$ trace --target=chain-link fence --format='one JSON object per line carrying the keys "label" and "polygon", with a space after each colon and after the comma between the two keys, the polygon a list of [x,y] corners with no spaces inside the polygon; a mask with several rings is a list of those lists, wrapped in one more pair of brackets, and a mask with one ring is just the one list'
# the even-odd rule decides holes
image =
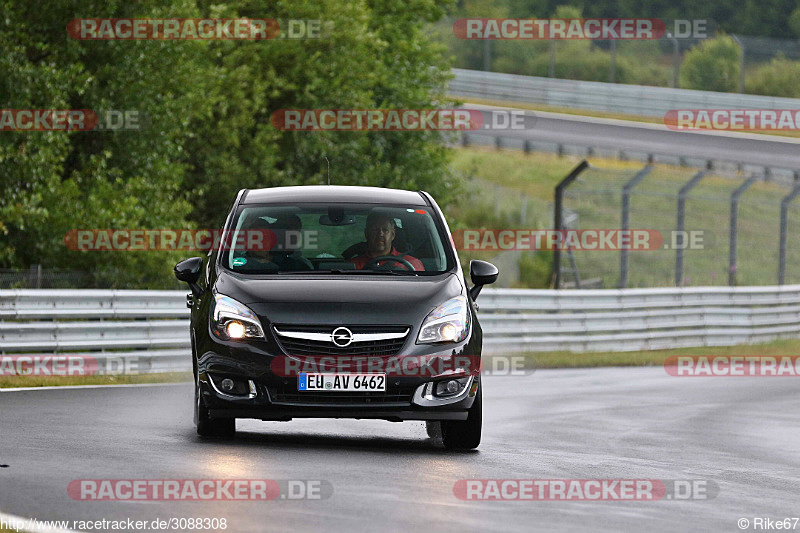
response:
{"label": "chain-link fence", "polygon": [[169,277],[169,272],[165,268],[165,277],[158,279],[147,278],[134,279],[129,276],[116,276],[113,271],[95,272],[84,272],[71,270],[44,268],[40,265],[33,265],[27,269],[0,269],[0,289],[60,289],[65,288],[88,289],[92,288],[101,289],[145,289],[149,288],[168,289],[180,289],[185,287],[173,277]]}
{"label": "chain-link fence", "polygon": [[714,175],[708,172],[661,166],[646,166],[639,170],[608,170],[587,166],[564,190],[561,206],[563,229],[604,231],[623,230],[646,231],[650,244],[644,247],[631,246],[627,249],[565,249],[559,253],[559,287],[621,287],[764,285],[800,283],[800,241],[792,231],[800,228],[800,185],[790,188],[761,180],[759,176],[747,176],[736,179]]}
{"label": "chain-link fence", "polygon": [[65,270],[45,269],[40,265],[34,265],[27,269],[0,269],[0,289],[27,289],[31,288],[38,289],[73,288],[79,287],[85,288],[89,285],[90,276],[83,272]]}
{"label": "chain-link fence", "polygon": [[[525,194],[518,188],[507,187],[466,175],[463,193],[458,203],[448,209],[447,216],[452,231],[473,230],[478,228],[515,229],[546,228],[551,224],[552,212],[550,203],[534,195]],[[498,267],[500,274],[495,286],[500,287],[547,287],[550,277],[551,255],[532,250],[494,251],[468,250],[459,249],[459,256],[467,277],[469,261],[473,259],[489,261]]]}

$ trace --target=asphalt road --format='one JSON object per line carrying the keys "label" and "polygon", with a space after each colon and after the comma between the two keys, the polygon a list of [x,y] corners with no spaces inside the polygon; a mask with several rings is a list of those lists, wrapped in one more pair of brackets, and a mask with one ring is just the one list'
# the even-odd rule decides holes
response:
{"label": "asphalt road", "polygon": [[[192,385],[0,392],[0,466],[0,510],[17,516],[59,520],[142,519],[181,517],[227,517],[229,531],[534,531],[738,531],[737,520],[743,517],[783,518],[800,515],[800,397],[797,381],[791,378],[670,378],[662,368],[611,369],[547,370],[525,377],[487,377],[484,390],[484,442],[476,453],[449,453],[425,434],[423,423],[340,420],[297,420],[290,423],[239,421],[239,437],[233,441],[201,441],[195,434],[191,419]],[[66,489],[72,479],[146,479],[323,479],[333,484],[333,495],[325,500],[249,502],[91,502],[71,500]],[[461,501],[453,495],[455,481],[476,478],[707,480],[720,486],[715,499],[684,501]]]}
{"label": "asphalt road", "polygon": [[[746,134],[727,132],[696,132],[671,130],[663,125],[544,112],[533,112],[536,121],[525,121],[531,129],[519,130],[480,130],[475,132],[484,135],[526,139],[534,142],[559,143],[614,150],[625,150],[671,156],[714,160],[775,168],[800,169],[800,139],[756,134]],[[463,107],[474,109],[488,109],[488,107],[469,103]]]}

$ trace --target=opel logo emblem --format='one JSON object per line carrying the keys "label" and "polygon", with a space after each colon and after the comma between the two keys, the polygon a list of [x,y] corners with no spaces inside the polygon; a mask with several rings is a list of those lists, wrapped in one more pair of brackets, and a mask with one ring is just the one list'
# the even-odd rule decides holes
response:
{"label": "opel logo emblem", "polygon": [[334,330],[331,335],[332,342],[339,347],[345,347],[351,344],[353,340],[353,334],[348,328],[344,327],[339,327]]}

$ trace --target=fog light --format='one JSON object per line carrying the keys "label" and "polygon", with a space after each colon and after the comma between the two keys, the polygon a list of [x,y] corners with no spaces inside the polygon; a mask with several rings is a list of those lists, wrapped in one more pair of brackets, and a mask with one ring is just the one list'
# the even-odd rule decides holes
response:
{"label": "fog light", "polygon": [[229,337],[233,339],[239,339],[244,338],[246,331],[245,326],[241,322],[235,321],[230,321],[226,327],[226,331]]}
{"label": "fog light", "polygon": [[445,381],[441,381],[435,384],[435,396],[440,397],[447,397],[454,396],[463,392],[468,383],[470,378],[466,377],[467,378],[461,378]]}
{"label": "fog light", "polygon": [[227,379],[223,379],[221,383],[221,387],[225,392],[229,392],[233,391],[235,385],[233,380],[226,378]]}

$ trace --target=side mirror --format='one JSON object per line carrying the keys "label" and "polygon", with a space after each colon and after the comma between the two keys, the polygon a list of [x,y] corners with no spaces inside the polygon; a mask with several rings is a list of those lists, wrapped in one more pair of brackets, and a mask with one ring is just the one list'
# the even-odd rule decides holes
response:
{"label": "side mirror", "polygon": [[177,279],[187,283],[192,291],[192,293],[195,297],[199,297],[202,293],[202,290],[197,283],[202,269],[203,259],[199,257],[194,257],[179,262],[174,268],[174,273]]}
{"label": "side mirror", "polygon": [[496,266],[488,262],[477,260],[470,260],[470,276],[473,286],[470,290],[470,294],[473,300],[476,300],[484,285],[493,284],[497,279],[499,272]]}

